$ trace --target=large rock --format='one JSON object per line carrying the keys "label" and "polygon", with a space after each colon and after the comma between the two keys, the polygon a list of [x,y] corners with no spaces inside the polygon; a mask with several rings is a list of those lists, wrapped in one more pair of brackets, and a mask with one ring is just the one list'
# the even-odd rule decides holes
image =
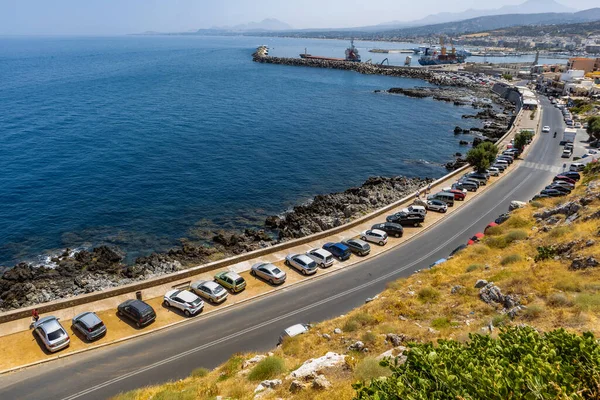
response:
{"label": "large rock", "polygon": [[242,369],[245,369],[254,365],[265,359],[268,356],[264,355],[257,355],[245,361],[244,361],[242,365]]}
{"label": "large rock", "polygon": [[552,209],[544,210],[533,215],[535,219],[542,220],[546,220],[552,216],[559,214],[568,217],[576,213],[580,210],[582,206],[578,203],[574,201],[570,201],[562,204]]}
{"label": "large rock", "polygon": [[573,260],[569,268],[571,270],[582,270],[587,269],[594,268],[598,267],[599,263],[593,256],[588,256],[590,257],[578,257]]}
{"label": "large rock", "polygon": [[482,288],[480,290],[479,295],[481,300],[487,304],[491,305],[498,304],[502,305],[506,309],[511,309],[521,304],[518,299],[511,295],[503,295],[499,287],[490,282]]}
{"label": "large rock", "polygon": [[328,389],[332,386],[330,382],[328,381],[324,375],[317,375],[314,379],[312,385],[313,389],[320,390],[324,390]]}
{"label": "large rock", "polygon": [[302,380],[311,377],[319,375],[323,371],[327,369],[344,365],[346,356],[331,352],[327,352],[324,356],[314,359],[307,360],[297,369],[290,373],[288,377],[290,379],[298,379]]}

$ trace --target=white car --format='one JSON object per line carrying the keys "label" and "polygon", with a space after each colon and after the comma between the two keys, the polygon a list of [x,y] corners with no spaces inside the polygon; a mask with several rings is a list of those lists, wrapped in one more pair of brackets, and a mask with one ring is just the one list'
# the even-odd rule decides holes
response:
{"label": "white car", "polygon": [[226,300],[228,296],[228,292],[219,284],[213,281],[206,281],[203,280],[199,281],[193,282],[190,286],[193,292],[198,295],[206,299],[211,303],[221,303]]}
{"label": "white car", "polygon": [[310,250],[305,254],[318,264],[319,267],[324,268],[330,267],[334,263],[334,259],[332,254],[328,251],[320,248],[315,248]]}
{"label": "white car", "polygon": [[367,241],[379,244],[381,246],[385,245],[388,241],[388,237],[387,233],[381,230],[375,229],[367,230],[362,232],[360,237],[363,241]]}
{"label": "white car", "polygon": [[202,311],[204,304],[203,300],[195,294],[187,290],[171,290],[164,295],[163,304],[167,307],[173,307],[180,310],[188,317],[196,314]]}
{"label": "white car", "polygon": [[494,167],[489,167],[487,171],[491,176],[499,176],[500,172],[500,170],[498,168]]}
{"label": "white car", "polygon": [[409,214],[414,213],[418,213],[424,216],[426,215],[427,211],[424,206],[414,205],[412,205],[408,207],[401,210],[401,212],[403,212]]}
{"label": "white car", "polygon": [[443,201],[437,200],[428,200],[427,203],[427,208],[430,210],[439,212],[444,213],[447,211],[448,207],[447,203]]}
{"label": "white car", "polygon": [[550,132],[550,128],[549,126],[545,126],[542,128],[542,132],[544,133],[548,133]]}
{"label": "white car", "polygon": [[317,263],[311,258],[304,254],[291,254],[286,256],[285,263],[287,266],[292,267],[296,269],[300,272],[305,275],[311,275],[317,272]]}
{"label": "white car", "polygon": [[281,334],[279,338],[278,345],[280,345],[286,337],[293,337],[301,335],[307,333],[309,330],[309,326],[305,324],[296,324],[285,329]]}
{"label": "white car", "polygon": [[38,320],[33,326],[34,331],[49,352],[55,352],[69,346],[70,342],[70,337],[59,322],[59,319],[53,316],[48,316]]}

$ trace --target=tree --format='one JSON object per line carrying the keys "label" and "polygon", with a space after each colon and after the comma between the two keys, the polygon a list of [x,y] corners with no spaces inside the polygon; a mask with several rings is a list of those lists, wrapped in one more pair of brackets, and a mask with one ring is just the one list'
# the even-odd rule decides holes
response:
{"label": "tree", "polygon": [[524,130],[515,135],[514,144],[515,148],[519,151],[519,153],[523,151],[524,146],[528,144],[532,139],[533,137],[533,132]]}
{"label": "tree", "polygon": [[593,116],[588,119],[588,125],[587,130],[586,130],[590,137],[590,140],[599,140],[600,138],[600,116]]}
{"label": "tree", "polygon": [[467,154],[466,158],[467,162],[475,168],[479,172],[483,172],[488,169],[494,160],[498,152],[498,149],[496,145],[490,142],[483,142],[476,147],[470,150]]}

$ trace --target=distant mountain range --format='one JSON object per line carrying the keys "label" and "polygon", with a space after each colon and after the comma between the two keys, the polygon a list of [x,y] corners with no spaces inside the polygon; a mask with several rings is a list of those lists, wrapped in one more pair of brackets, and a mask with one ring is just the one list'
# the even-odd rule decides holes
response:
{"label": "distant mountain range", "polygon": [[214,27],[207,29],[200,29],[199,32],[203,31],[226,32],[246,32],[269,31],[278,31],[291,30],[294,28],[288,24],[277,19],[272,18],[268,18],[258,22],[250,22],[250,23],[231,26]]}

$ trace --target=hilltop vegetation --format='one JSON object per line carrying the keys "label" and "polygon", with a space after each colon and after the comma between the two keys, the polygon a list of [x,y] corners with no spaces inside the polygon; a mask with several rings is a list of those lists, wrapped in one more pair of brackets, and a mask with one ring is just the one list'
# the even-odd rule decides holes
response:
{"label": "hilltop vegetation", "polygon": [[542,37],[546,35],[566,37],[569,36],[575,36],[586,37],[600,33],[600,21],[592,21],[594,22],[574,23],[561,23],[550,25],[526,25],[494,30],[486,32],[491,35],[500,36],[536,37]]}
{"label": "hilltop vegetation", "polygon": [[[217,396],[234,399],[352,399],[424,399],[428,398],[517,399],[596,399],[600,397],[600,345],[597,338],[600,333],[600,263],[596,258],[600,251],[600,165],[596,162],[569,197],[543,199],[513,212],[505,223],[488,229],[482,242],[467,248],[448,261],[392,283],[375,299],[343,316],[314,325],[309,333],[287,340],[269,355],[237,354],[213,371],[199,369],[188,379],[123,394],[116,399],[213,399]],[[308,370],[318,362],[323,365]]]}

